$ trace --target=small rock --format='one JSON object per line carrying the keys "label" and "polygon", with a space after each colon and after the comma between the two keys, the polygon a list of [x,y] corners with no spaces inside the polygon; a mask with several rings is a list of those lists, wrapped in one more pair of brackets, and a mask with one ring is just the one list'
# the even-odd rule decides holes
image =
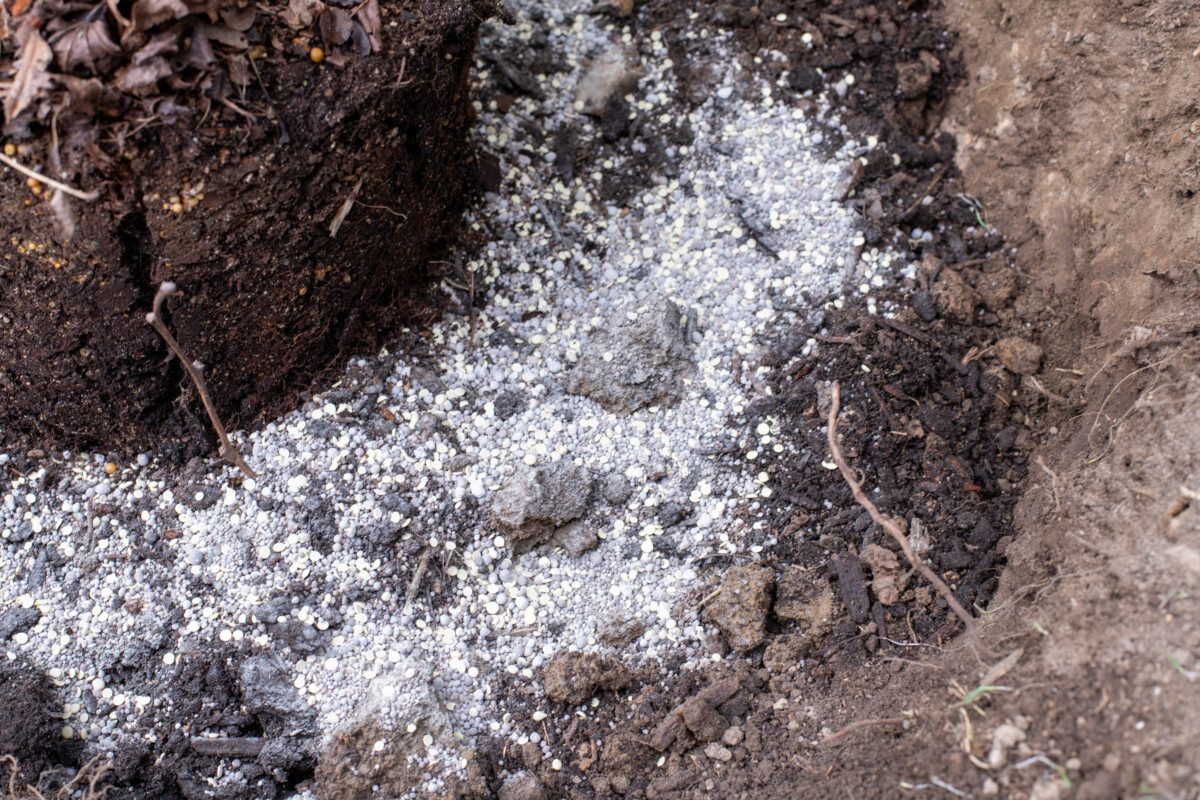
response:
{"label": "small rock", "polygon": [[239,683],[243,702],[248,712],[256,716],[269,736],[277,736],[297,730],[310,731],[316,712],[297,693],[290,676],[283,666],[275,660],[266,656],[251,656],[244,661],[239,670]]}
{"label": "small rock", "polygon": [[595,548],[599,542],[598,536],[592,528],[577,520],[558,529],[553,535],[552,544],[562,547],[571,557],[577,557]]}
{"label": "small rock", "polygon": [[737,726],[732,726],[723,733],[721,740],[723,744],[731,747],[740,744],[744,737],[744,734],[741,728]]}
{"label": "small rock", "polygon": [[565,459],[535,469],[522,466],[516,472],[495,495],[492,510],[492,520],[498,529],[509,537],[515,551],[522,552],[546,540],[558,528],[582,516],[586,510],[587,499],[591,492],[592,479],[587,470]]}
{"label": "small rock", "polygon": [[771,604],[771,597],[775,582],[774,572],[769,568],[758,563],[730,569],[722,580],[720,592],[705,610],[704,615],[707,620],[722,630],[733,649],[743,652],[753,649],[763,641],[766,616]]}
{"label": "small rock", "polygon": [[316,749],[310,741],[305,739],[295,739],[285,736],[267,740],[263,745],[256,759],[261,765],[270,769],[281,768],[290,770],[299,766],[311,766],[315,763],[317,756]]}
{"label": "small rock", "polygon": [[583,113],[599,117],[611,97],[628,94],[635,89],[639,80],[645,75],[636,45],[614,47],[595,59],[577,87],[575,100],[582,105]]}
{"label": "small rock", "polygon": [[1000,790],[999,784],[996,781],[989,777],[984,780],[981,790],[982,796],[990,797],[998,795]]}
{"label": "small rock", "polygon": [[1013,724],[1006,723],[997,727],[993,733],[992,744],[988,758],[988,764],[994,771],[1001,768],[1006,764],[1008,750],[1015,745],[1025,740],[1026,736],[1025,732]]}
{"label": "small rock", "polygon": [[613,505],[620,505],[627,501],[632,493],[632,487],[628,478],[621,473],[611,473],[605,477],[601,492],[605,500]]}
{"label": "small rock", "polygon": [[499,800],[544,800],[547,796],[546,789],[540,780],[531,772],[521,771],[508,778],[501,787],[498,793]]}
{"label": "small rock", "polygon": [[600,625],[597,634],[600,641],[604,645],[616,648],[624,647],[640,637],[645,631],[646,625],[636,617],[628,616],[613,616]]}
{"label": "small rock", "polygon": [[689,349],[685,343],[680,311],[665,295],[655,292],[642,306],[631,310],[622,309],[610,316],[605,325],[590,334],[577,365],[565,377],[564,388],[568,393],[589,397],[614,413],[626,415],[650,405],[672,405],[683,395],[683,379],[695,370]]}
{"label": "small rock", "polygon": [[704,752],[708,757],[721,762],[729,762],[732,758],[732,754],[730,750],[721,744],[716,742],[712,742],[705,748]]}
{"label": "small rock", "polygon": [[599,690],[615,691],[625,687],[631,679],[628,669],[614,659],[606,658],[597,654],[568,651],[557,654],[550,662],[545,671],[543,679],[546,695],[552,700],[574,706],[586,702]]}
{"label": "small rock", "polygon": [[613,791],[623,796],[628,791],[630,783],[629,779],[623,775],[618,775],[611,778],[611,784]]}
{"label": "small rock", "polygon": [[42,616],[42,612],[35,606],[28,608],[13,607],[0,614],[0,642],[6,641],[17,633],[26,631],[36,625]]}
{"label": "small rock", "polygon": [[679,712],[685,724],[699,742],[714,742],[720,738],[728,726],[728,720],[702,699],[698,697],[692,697],[683,703]]}
{"label": "small rock", "polygon": [[1002,364],[1012,372],[1021,375],[1035,374],[1040,368],[1044,353],[1041,347],[1027,340],[1017,337],[1009,337],[999,341],[995,346],[997,354]]}

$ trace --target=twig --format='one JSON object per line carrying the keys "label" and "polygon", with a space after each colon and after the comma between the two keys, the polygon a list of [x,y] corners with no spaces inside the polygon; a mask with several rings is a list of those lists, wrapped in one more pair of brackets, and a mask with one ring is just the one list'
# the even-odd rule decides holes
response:
{"label": "twig", "polygon": [[82,191],[54,179],[45,176],[30,168],[24,166],[6,155],[0,153],[0,162],[38,181],[84,201],[90,202],[99,198],[100,192],[95,190],[88,192]]}
{"label": "twig", "polygon": [[823,743],[828,744],[832,743],[857,730],[868,727],[884,725],[900,725],[904,722],[903,718],[883,718],[881,719],[874,719],[862,720],[848,725],[839,731],[824,738]]}
{"label": "twig", "polygon": [[166,299],[177,291],[177,286],[172,282],[163,282],[153,300],[153,310],[146,315],[146,320],[162,337],[172,352],[179,360],[195,384],[203,404],[221,443],[219,454],[228,459],[248,477],[255,478],[256,474],[247,464],[231,441],[217,414],[206,387],[202,372],[204,366],[198,361],[194,362],[188,359],[162,319],[162,306]]}
{"label": "twig", "polygon": [[432,552],[432,548],[426,548],[420,560],[408,587],[405,598],[405,602],[402,611],[402,616],[410,615],[413,598],[427,569]]}
{"label": "twig", "polygon": [[943,164],[926,190],[920,194],[914,202],[896,219],[896,223],[902,222],[916,210],[940,181],[947,171],[947,166]]}
{"label": "twig", "polygon": [[894,521],[881,513],[865,494],[853,471],[846,461],[837,439],[838,414],[840,409],[840,385],[836,380],[832,385],[830,410],[828,417],[828,440],[832,456],[857,503],[867,511],[872,520],[890,534],[900,547],[911,565],[916,569],[936,588],[963,623],[968,636],[979,652],[989,659],[996,657],[982,642],[974,619],[962,606],[942,579],[914,553],[905,535]]}
{"label": "twig", "polygon": [[896,331],[911,337],[930,346],[934,346],[935,342],[926,334],[913,327],[895,320],[880,316],[879,321]]}
{"label": "twig", "polygon": [[335,238],[340,228],[352,209],[355,203],[363,183],[363,179],[361,177],[355,185],[347,198],[343,203],[333,218],[330,225],[330,238]]}
{"label": "twig", "polygon": [[822,342],[838,344],[845,344],[856,345],[860,343],[852,336],[844,337],[824,335],[819,333],[804,331],[802,329],[801,334]]}

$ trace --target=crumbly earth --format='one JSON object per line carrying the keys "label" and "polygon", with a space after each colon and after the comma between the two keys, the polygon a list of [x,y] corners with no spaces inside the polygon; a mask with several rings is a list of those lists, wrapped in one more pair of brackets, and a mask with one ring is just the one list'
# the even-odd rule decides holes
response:
{"label": "crumbly earth", "polygon": [[[296,0],[310,22],[286,25],[287,5],[263,8],[246,34],[192,20],[173,22],[147,46],[145,70],[166,63],[175,39],[188,31],[194,45],[208,35],[240,41],[240,50],[218,53],[213,70],[182,69],[166,95],[134,99],[102,90],[94,77],[96,113],[51,108],[49,98],[38,99],[46,113],[6,126],[1,144],[19,164],[98,194],[88,202],[65,197],[75,234],[63,233],[53,191],[5,164],[0,172],[0,444],[14,452],[84,449],[130,455],[153,450],[176,465],[208,452],[215,442],[197,391],[145,318],[160,282],[175,281],[183,295],[168,303],[170,324],[189,359],[206,364],[206,380],[221,419],[232,428],[258,426],[298,406],[315,383],[328,385],[354,353],[376,349],[403,324],[435,318],[443,299],[428,290],[459,230],[458,222],[479,177],[469,141],[471,55],[479,25],[496,9],[489,2],[409,0],[372,4],[383,34],[371,53],[343,53],[325,40],[329,58],[317,64],[307,53],[323,44],[315,14],[348,14],[339,8]],[[9,5],[45,17],[56,4],[8,3],[0,27],[6,37]],[[140,0],[164,20],[186,5]],[[96,6],[88,14],[103,28],[107,6]]]}
{"label": "crumbly earth", "polygon": [[[1146,134],[1187,114],[1196,27],[1190,8],[1166,2],[1102,8],[1074,0],[1049,6],[1020,0],[1000,6],[966,1],[931,10],[884,3],[718,5],[711,10],[745,47],[740,75],[783,63],[768,50],[773,42],[820,33],[833,75],[792,91],[845,90],[847,130],[868,102],[879,112],[884,153],[922,147],[939,155],[919,174],[885,175],[886,158],[859,176],[850,204],[905,250],[912,271],[871,292],[875,315],[865,299],[817,297],[821,317],[782,316],[756,339],[764,367],[756,399],[732,416],[708,458],[744,465],[752,446],[769,479],[761,553],[704,554],[687,607],[706,607],[726,581],[725,565],[761,560],[777,574],[761,648],[733,655],[715,628],[704,630],[705,659],[685,669],[688,652],[637,668],[629,685],[575,708],[549,706],[534,673],[501,684],[510,732],[478,737],[461,771],[427,795],[613,797],[742,797],[789,794],[799,785],[814,796],[1195,797],[1198,787],[1200,525],[1196,518],[1200,396],[1196,375],[1196,282],[1186,249],[1196,239],[1188,193],[1174,188],[1188,174],[1187,133]],[[889,544],[854,508],[819,445],[828,378],[844,386],[843,447],[883,510],[905,520],[909,539],[976,613],[989,654],[972,650],[932,592],[870,549]],[[387,733],[365,721],[338,740],[341,763],[386,764],[395,795],[429,778],[386,744]],[[507,63],[485,79],[484,108],[516,107],[527,70],[549,69],[536,46],[523,64]],[[655,174],[650,143],[606,183],[617,209]],[[954,94],[918,51],[942,36],[940,23],[959,33],[934,57],[952,75],[961,57],[967,81]],[[427,747],[447,718],[431,711],[410,732],[409,753]],[[998,343],[1013,336],[1042,348],[1042,359],[1003,360]],[[316,786],[319,796],[371,796],[362,777]],[[462,290],[462,329],[486,331],[488,312],[474,316],[469,288]],[[679,88],[705,84],[682,76],[704,61],[672,54]],[[613,142],[584,140],[574,155],[618,152],[628,131]],[[663,28],[667,48],[682,47],[693,20]],[[650,13],[672,19],[669,7],[654,3],[634,13],[630,38]],[[606,645],[642,633],[618,624],[596,633]],[[1100,140],[1134,169],[1094,160]],[[761,423],[773,446],[759,450],[753,433]],[[356,363],[347,385],[375,378]],[[239,653],[210,653],[236,670]],[[888,585],[900,587],[900,601],[884,606]],[[569,153],[564,134],[541,138]],[[600,490],[618,498],[626,490],[616,481]],[[1014,234],[1005,250],[993,226]],[[384,740],[376,761],[362,754]],[[740,224],[754,230],[753,207]],[[1093,263],[1107,270],[1094,286]],[[1054,166],[1054,185],[1038,189]]]}

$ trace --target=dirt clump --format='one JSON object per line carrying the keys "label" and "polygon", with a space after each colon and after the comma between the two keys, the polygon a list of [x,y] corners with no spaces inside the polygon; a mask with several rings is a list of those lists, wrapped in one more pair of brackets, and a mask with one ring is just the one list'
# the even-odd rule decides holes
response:
{"label": "dirt clump", "polygon": [[5,660],[0,665],[0,756],[11,756],[17,763],[15,775],[13,764],[7,760],[0,760],[0,786],[8,787],[10,779],[16,784],[36,784],[41,772],[49,766],[60,761],[58,746],[61,741],[61,725],[53,716],[57,711],[54,693],[47,677],[26,664]]}
{"label": "dirt clump", "polygon": [[621,689],[628,685],[632,677],[628,669],[618,662],[593,653],[584,653],[565,651],[553,657],[545,669],[543,680],[546,694],[551,700],[573,706],[586,702],[599,690],[612,691]]}
{"label": "dirt clump", "polygon": [[[478,26],[497,9],[484,1],[372,3],[353,12],[311,3],[325,16],[353,15],[348,27],[368,33],[367,55],[324,45],[325,64],[309,57],[322,32],[319,15],[293,30],[280,14],[238,6],[250,24],[242,38],[259,38],[263,52],[249,62],[237,51],[202,73],[217,84],[210,97],[195,88],[137,102],[118,92],[111,113],[58,118],[56,138],[48,115],[34,115],[14,157],[27,165],[53,165],[76,186],[99,187],[97,199],[73,202],[73,236],[62,236],[48,189],[6,168],[0,218],[8,234],[0,247],[0,435],[6,447],[53,449],[102,447],[131,454],[159,447],[181,459],[210,451],[213,441],[194,389],[143,318],[159,282],[173,280],[184,294],[167,321],[189,358],[202,362],[220,418],[232,429],[279,417],[317,378],[337,374],[348,353],[375,347],[403,322],[424,319],[441,304],[424,290],[439,268],[430,264],[456,235],[456,222],[478,177],[467,139],[471,118],[467,79]],[[189,17],[163,32],[163,43],[189,37],[192,49],[217,26],[197,27]],[[221,94],[236,61],[247,68],[231,99]]]}
{"label": "dirt clump", "polygon": [[743,652],[756,648],[763,640],[766,617],[770,608],[775,582],[774,571],[769,567],[757,564],[729,569],[721,581],[718,595],[705,607],[704,618],[722,630],[732,649]]}

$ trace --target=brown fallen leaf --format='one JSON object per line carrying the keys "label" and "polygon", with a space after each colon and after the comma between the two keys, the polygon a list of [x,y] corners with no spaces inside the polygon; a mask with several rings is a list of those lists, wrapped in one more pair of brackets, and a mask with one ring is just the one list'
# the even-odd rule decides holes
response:
{"label": "brown fallen leaf", "polygon": [[112,66],[122,51],[110,36],[106,20],[103,16],[90,22],[85,21],[72,25],[54,36],[50,43],[61,71],[70,73],[81,66],[94,74],[104,73]]}
{"label": "brown fallen leaf", "polygon": [[16,73],[5,96],[4,105],[6,123],[10,122],[29,106],[41,90],[49,88],[52,84],[46,70],[53,58],[53,51],[37,30],[30,30],[23,46],[15,62]]}
{"label": "brown fallen leaf", "polygon": [[370,43],[371,52],[379,52],[382,46],[381,37],[382,23],[378,0],[368,0],[356,11],[355,16],[364,28]]}
{"label": "brown fallen leaf", "polygon": [[876,596],[883,605],[892,605],[899,601],[900,593],[896,583],[896,578],[899,571],[899,559],[894,552],[878,545],[871,544],[864,548],[859,559],[873,571],[872,589]]}
{"label": "brown fallen leaf", "polygon": [[243,33],[230,26],[203,24],[196,27],[209,39],[236,50],[246,50],[249,46],[249,41]]}
{"label": "brown fallen leaf", "polygon": [[64,110],[84,116],[91,116],[95,111],[105,92],[104,84],[96,77],[86,79],[64,74],[55,74],[54,79],[59,85],[67,90],[67,103]]}
{"label": "brown fallen leaf", "polygon": [[186,17],[190,12],[183,0],[136,0],[130,12],[133,31],[144,32],[163,22],[173,19],[180,19]]}
{"label": "brown fallen leaf", "polygon": [[244,32],[252,27],[256,19],[257,9],[252,3],[239,7],[233,6],[222,8],[220,14],[222,21],[235,31]]}
{"label": "brown fallen leaf", "polygon": [[342,45],[351,37],[353,22],[348,12],[338,8],[329,8],[321,15],[319,26],[321,32],[322,40],[328,45]]}
{"label": "brown fallen leaf", "polygon": [[290,0],[287,8],[280,12],[280,17],[284,23],[294,30],[301,30],[311,25],[315,18],[321,14],[327,6],[319,0]]}
{"label": "brown fallen leaf", "polygon": [[209,69],[215,62],[215,57],[210,43],[200,25],[193,29],[188,47],[181,65],[203,71]]}
{"label": "brown fallen leaf", "polygon": [[157,80],[170,76],[172,72],[170,66],[164,58],[156,57],[142,64],[131,64],[117,71],[115,75],[117,87],[123,91],[140,96],[144,96],[152,93],[157,90]]}

